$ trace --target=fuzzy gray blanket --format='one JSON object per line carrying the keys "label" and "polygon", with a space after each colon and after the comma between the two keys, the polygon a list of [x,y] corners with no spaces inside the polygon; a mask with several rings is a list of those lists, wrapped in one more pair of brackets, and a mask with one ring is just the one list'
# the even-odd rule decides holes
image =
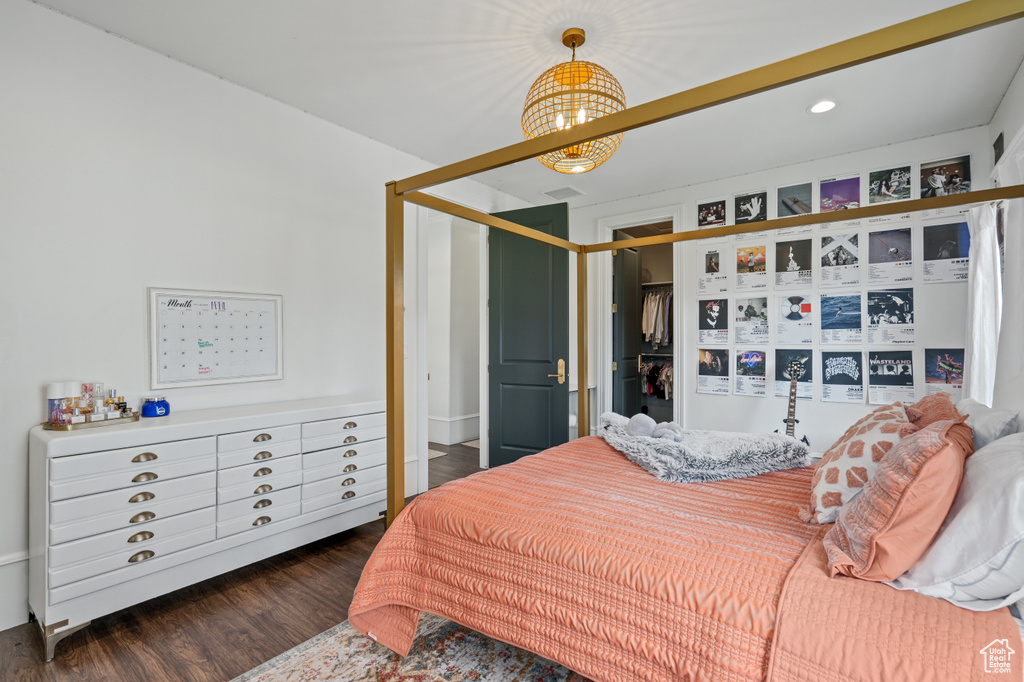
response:
{"label": "fuzzy gray blanket", "polygon": [[781,434],[757,434],[696,430],[684,430],[680,443],[670,439],[628,434],[626,428],[630,419],[609,411],[601,416],[598,433],[613,447],[661,480],[673,482],[704,482],[753,476],[772,471],[802,467],[810,464],[809,450],[806,445],[792,437]]}

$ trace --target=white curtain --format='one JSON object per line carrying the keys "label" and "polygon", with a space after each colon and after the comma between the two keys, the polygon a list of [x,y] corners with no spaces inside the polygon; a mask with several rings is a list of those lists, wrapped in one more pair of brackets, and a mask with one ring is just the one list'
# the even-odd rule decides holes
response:
{"label": "white curtain", "polygon": [[996,213],[998,208],[992,203],[971,208],[968,217],[971,241],[970,251],[967,316],[968,326],[966,338],[963,398],[971,398],[988,406],[992,405],[995,387],[1002,307],[1002,287]]}

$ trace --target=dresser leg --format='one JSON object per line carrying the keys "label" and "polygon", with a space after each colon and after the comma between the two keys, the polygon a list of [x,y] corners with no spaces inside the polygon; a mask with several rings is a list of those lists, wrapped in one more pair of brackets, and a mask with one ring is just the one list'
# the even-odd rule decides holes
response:
{"label": "dresser leg", "polygon": [[53,658],[56,645],[62,640],[72,634],[90,625],[92,621],[88,621],[72,626],[68,626],[68,620],[66,619],[52,625],[45,625],[42,621],[38,621],[43,638],[45,649],[45,661],[49,662]]}

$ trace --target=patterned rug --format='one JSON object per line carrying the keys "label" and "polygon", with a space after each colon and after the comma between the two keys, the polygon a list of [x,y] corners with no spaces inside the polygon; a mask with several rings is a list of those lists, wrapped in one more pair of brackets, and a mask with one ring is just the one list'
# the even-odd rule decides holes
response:
{"label": "patterned rug", "polygon": [[346,682],[456,682],[467,680],[482,682],[591,682],[587,678],[532,653],[497,641],[441,617],[424,613],[409,657],[403,660],[396,654],[359,633],[346,621],[238,677],[232,682],[316,682],[326,680]]}
{"label": "patterned rug", "polygon": [[448,453],[441,451],[432,449],[428,449],[428,459],[435,459],[447,455]]}

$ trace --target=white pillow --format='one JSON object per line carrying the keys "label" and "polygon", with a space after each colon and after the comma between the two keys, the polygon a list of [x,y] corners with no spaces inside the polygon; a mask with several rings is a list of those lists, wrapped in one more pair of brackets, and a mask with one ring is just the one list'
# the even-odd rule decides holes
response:
{"label": "white pillow", "polygon": [[1016,433],[991,443],[967,459],[962,483],[953,505],[938,535],[920,560],[909,570],[889,585],[945,599],[961,607],[976,611],[988,611],[1004,607],[1024,598],[1024,433]]}
{"label": "white pillow", "polygon": [[994,409],[972,399],[968,398],[960,401],[955,406],[958,412],[963,415],[969,415],[967,421],[974,431],[974,442],[975,450],[979,450],[986,445],[1005,436],[1016,432],[1018,428],[1018,413]]}

